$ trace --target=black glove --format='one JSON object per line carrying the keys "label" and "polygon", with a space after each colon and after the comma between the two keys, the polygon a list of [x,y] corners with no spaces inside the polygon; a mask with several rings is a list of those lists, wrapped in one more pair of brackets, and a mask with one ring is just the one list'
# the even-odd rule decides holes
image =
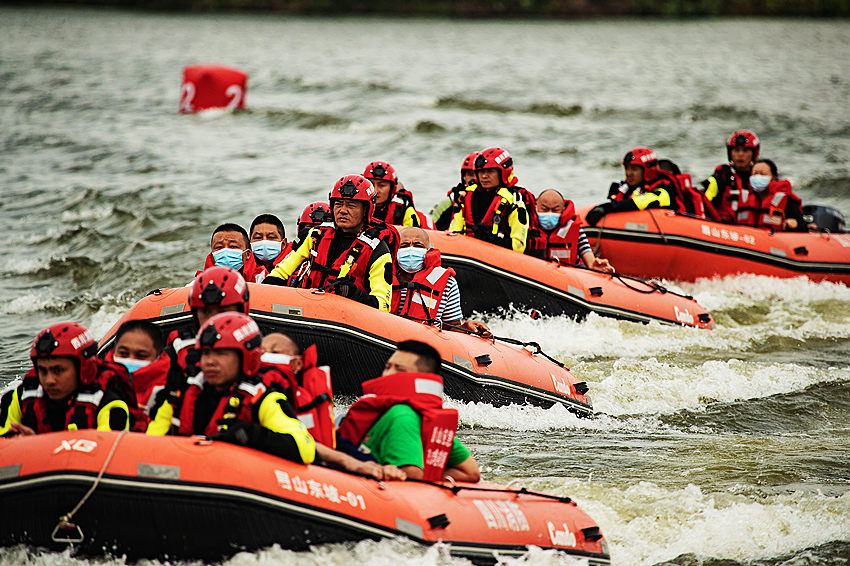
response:
{"label": "black glove", "polygon": [[259,432],[260,426],[253,423],[232,419],[228,419],[226,423],[228,427],[209,438],[212,440],[220,441],[243,446],[253,446],[256,442]]}
{"label": "black glove", "polygon": [[335,294],[363,303],[367,302],[369,295],[356,287],[350,280],[344,279],[340,279],[334,286]]}
{"label": "black glove", "polygon": [[615,210],[615,205],[613,201],[610,201],[599,205],[590,210],[586,215],[584,219],[588,225],[594,225],[605,215]]}
{"label": "black glove", "polygon": [[612,198],[620,192],[621,183],[616,182],[612,182],[609,188],[608,197],[610,199]]}
{"label": "black glove", "polygon": [[283,458],[298,462],[303,463],[298,447],[295,441],[290,435],[277,433],[258,424],[237,420],[228,420],[226,429],[209,438],[213,441],[220,441],[253,448]]}
{"label": "black glove", "polygon": [[474,231],[473,235],[475,238],[495,244],[500,245],[499,238],[499,234],[492,234],[492,226],[477,225]]}

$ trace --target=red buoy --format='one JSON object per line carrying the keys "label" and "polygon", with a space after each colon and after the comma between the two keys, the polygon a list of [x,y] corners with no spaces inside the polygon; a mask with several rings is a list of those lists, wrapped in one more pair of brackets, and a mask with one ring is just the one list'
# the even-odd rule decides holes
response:
{"label": "red buoy", "polygon": [[210,108],[222,108],[230,110],[243,108],[247,84],[248,74],[238,69],[215,65],[192,65],[184,68],[179,108],[179,113],[193,113]]}

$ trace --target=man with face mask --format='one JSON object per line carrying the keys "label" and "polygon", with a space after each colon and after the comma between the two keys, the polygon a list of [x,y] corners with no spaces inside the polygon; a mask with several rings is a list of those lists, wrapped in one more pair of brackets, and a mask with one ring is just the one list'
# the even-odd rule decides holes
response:
{"label": "man with face mask", "polygon": [[487,336],[493,336],[485,323],[473,320],[463,320],[459,289],[452,269],[441,267],[439,251],[431,247],[427,233],[420,228],[408,227],[400,231],[400,245],[396,257],[398,267],[393,288],[391,312],[404,317],[436,325],[444,325],[449,329],[461,329]]}
{"label": "man with face mask", "polygon": [[291,245],[287,241],[283,224],[279,218],[272,214],[265,213],[259,215],[252,221],[249,232],[252,252],[256,263],[270,273],[276,265],[282,261],[291,249]]}
{"label": "man with face mask", "polygon": [[566,265],[577,265],[581,260],[587,267],[613,274],[614,269],[606,259],[596,257],[593,252],[586,236],[580,227],[581,222],[578,220],[573,202],[565,199],[559,192],[553,189],[549,189],[542,192],[537,198],[536,204],[540,227],[546,237],[545,259],[557,261]]}
{"label": "man with face mask", "polygon": [[794,230],[801,229],[805,231],[808,227],[802,216],[801,205],[801,200],[792,190],[790,182],[784,179],[778,179],[778,172],[775,163],[768,159],[760,159],[753,165],[749,180],[749,186],[750,190],[743,193],[743,200],[738,203],[735,220],[737,224],[747,225],[775,230]]}
{"label": "man with face mask", "polygon": [[[205,262],[204,269],[214,265],[228,267],[237,271],[243,276],[246,281],[260,283],[267,275],[267,270],[256,262],[252,249],[250,237],[243,227],[234,223],[224,223],[214,229],[211,239],[211,251]],[[196,275],[202,273],[198,271]]]}
{"label": "man with face mask", "polygon": [[122,364],[127,368],[139,406],[146,411],[157,393],[165,387],[172,360],[164,350],[163,337],[159,327],[146,320],[130,320],[123,323],[115,333],[115,346],[103,357],[107,361]]}

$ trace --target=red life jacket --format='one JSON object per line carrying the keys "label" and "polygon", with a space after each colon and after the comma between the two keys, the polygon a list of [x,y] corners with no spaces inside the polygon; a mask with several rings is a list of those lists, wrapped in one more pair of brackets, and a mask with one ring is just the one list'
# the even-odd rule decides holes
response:
{"label": "red life jacket", "polygon": [[517,186],[512,187],[520,196],[523,200],[529,217],[529,228],[526,243],[525,254],[540,258],[544,257],[547,249],[547,234],[542,230],[536,208],[536,198],[530,191],[523,187]]}
{"label": "red life jacket", "polygon": [[624,182],[622,182],[618,191],[611,196],[611,199],[617,201],[623,201],[634,198],[635,196],[652,192],[658,189],[663,189],[668,193],[670,200],[670,204],[667,208],[681,212],[687,212],[685,205],[684,198],[681,194],[679,183],[677,178],[672,174],[666,171],[658,170],[654,179],[650,182],[643,181],[635,187],[630,187]]}
{"label": "red life jacket", "polygon": [[402,225],[404,218],[406,209],[413,206],[412,194],[405,189],[400,189],[391,195],[387,202],[382,206],[375,208],[373,218],[387,224]]}
{"label": "red life jacket", "polygon": [[793,193],[790,182],[786,180],[777,180],[770,182],[763,196],[753,190],[748,191],[746,200],[738,203],[735,219],[737,224],[754,226],[761,228],[770,228],[776,230],[782,230],[789,199]]}
{"label": "red life jacket", "polygon": [[345,264],[350,264],[346,277],[361,291],[368,294],[366,282],[368,278],[368,266],[372,253],[381,241],[379,230],[375,228],[368,228],[357,235],[351,245],[331,263],[328,257],[328,253],[333,239],[338,233],[332,224],[326,223],[315,229],[312,234],[313,244],[311,252],[310,271],[300,285],[305,288],[320,288],[336,280]]}
{"label": "red life jacket", "polygon": [[204,381],[202,373],[188,379],[188,387],[183,397],[179,413],[178,434],[186,436],[197,434],[211,436],[220,432],[222,426],[218,423],[223,419],[230,420],[234,419],[249,422],[255,422],[254,407],[258,404],[269,388],[273,387],[286,391],[294,376],[285,376],[279,367],[261,367],[258,376],[245,377],[233,383],[226,394],[221,397],[217,407],[209,421],[205,424],[202,431],[195,431],[194,426],[194,417],[197,400],[204,387]]}
{"label": "red life jacket", "polygon": [[431,217],[424,213],[415,210],[415,214],[418,219],[420,227],[424,229],[435,230],[436,228],[434,222]]}
{"label": "red life jacket", "polygon": [[712,202],[717,214],[718,218],[723,221],[734,221],[740,203],[747,201],[750,192],[748,183],[745,185],[740,175],[738,175],[732,166],[728,164],[723,164],[716,167],[713,176],[718,185],[718,194]]}
{"label": "red life jacket", "polygon": [[546,258],[568,265],[576,265],[578,261],[578,246],[581,223],[576,214],[574,203],[570,200],[565,200],[565,208],[560,216],[558,226],[549,233],[543,233],[547,237],[546,248]]}
{"label": "red life jacket", "polygon": [[[437,314],[449,277],[453,277],[455,273],[454,269],[441,267],[441,260],[439,250],[432,248],[425,255],[424,268],[414,274],[412,280],[405,284],[396,279],[393,283],[392,303],[390,311],[403,317],[427,322],[431,324],[436,321]],[[405,300],[401,305],[401,289],[407,289]]]}
{"label": "red life jacket", "polygon": [[465,225],[463,233],[467,235],[474,236],[475,232],[477,226],[491,227],[495,224],[498,224],[498,230],[510,241],[510,233],[509,216],[515,206],[515,204],[498,194],[498,188],[494,193],[492,201],[484,215],[478,223],[474,222],[472,208],[472,196],[478,188],[475,183],[466,187],[462,202],[462,209]]}
{"label": "red life jacket", "polygon": [[[171,363],[171,359],[164,351],[156,360],[152,361],[149,365],[136,369],[130,378],[135,393],[135,397],[141,410],[146,410],[152,402],[158,391],[165,387]],[[107,362],[117,363],[114,359],[114,350],[110,350],[104,358]]]}
{"label": "red life jacket", "polygon": [[367,381],[362,384],[364,395],[354,403],[338,429],[338,433],[358,446],[376,421],[393,406],[401,403],[408,404],[422,417],[421,438],[423,447],[424,475],[423,479],[427,481],[437,481],[441,480],[457,429],[458,415],[457,410],[442,408],[443,379],[438,375],[427,373],[398,373]]}
{"label": "red life jacket", "polygon": [[315,344],[305,349],[302,355],[304,364],[298,376],[293,375],[291,368],[288,364],[274,364],[263,361],[263,365],[277,368],[286,377],[291,380],[287,389],[295,394],[289,399],[298,418],[305,426],[317,442],[332,448],[336,447],[333,401],[333,393],[329,366],[317,366],[317,350]]}
{"label": "red life jacket", "polygon": [[[248,282],[261,283],[268,274],[267,270],[255,260],[253,251],[249,258],[244,262],[242,267],[238,270],[243,277]],[[209,253],[205,261],[204,269],[214,266],[215,262],[212,253]],[[196,272],[195,276],[199,275],[203,270]],[[276,260],[282,260],[280,254]]]}
{"label": "red life jacket", "polygon": [[[136,431],[145,431],[149,420],[144,412],[139,409],[126,368],[121,365],[99,359],[97,373],[93,382],[87,385],[81,384],[70,401],[66,410],[64,431],[73,425],[77,429],[96,429],[98,409],[107,388],[116,391],[129,408],[129,429]],[[26,374],[20,387],[19,398],[22,414],[22,423],[39,433],[52,432],[48,417],[46,395],[40,385],[34,367]]]}

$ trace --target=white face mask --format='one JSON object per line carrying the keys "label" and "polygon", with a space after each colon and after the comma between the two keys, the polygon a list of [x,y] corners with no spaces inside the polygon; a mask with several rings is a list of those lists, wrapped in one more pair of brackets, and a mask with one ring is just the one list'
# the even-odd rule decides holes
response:
{"label": "white face mask", "polygon": [[137,369],[150,365],[151,361],[149,360],[138,360],[131,358],[125,358],[113,356],[113,360],[117,363],[124,365],[127,369],[131,376]]}
{"label": "white face mask", "polygon": [[277,353],[266,352],[261,355],[261,361],[271,364],[285,365],[289,365],[291,363],[293,356]]}

